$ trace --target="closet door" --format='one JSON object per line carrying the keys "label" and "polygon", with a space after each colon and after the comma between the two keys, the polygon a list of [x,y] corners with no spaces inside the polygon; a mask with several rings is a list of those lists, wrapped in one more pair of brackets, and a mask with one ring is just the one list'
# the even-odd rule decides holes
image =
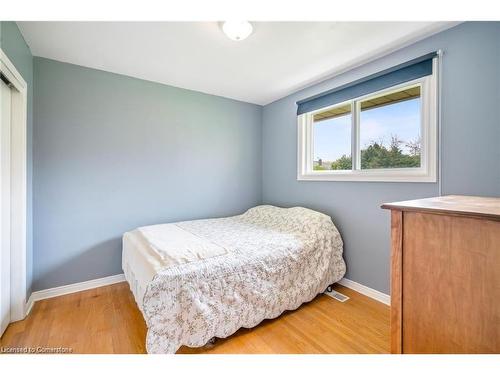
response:
{"label": "closet door", "polygon": [[11,90],[4,82],[0,80],[1,91],[0,92],[0,178],[0,281],[0,336],[2,335],[10,321],[10,275],[11,263],[10,259],[11,251],[11,209],[10,205],[11,199],[11,162],[10,158],[11,152]]}

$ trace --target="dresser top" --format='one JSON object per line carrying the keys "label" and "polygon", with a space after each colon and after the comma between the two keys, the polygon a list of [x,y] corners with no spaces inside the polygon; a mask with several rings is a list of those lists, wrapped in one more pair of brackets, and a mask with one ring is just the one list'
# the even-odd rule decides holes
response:
{"label": "dresser top", "polygon": [[441,213],[455,215],[471,216],[489,218],[500,220],[500,198],[452,195],[445,196],[397,202],[383,204],[381,207],[385,209],[389,209],[405,211],[416,211]]}

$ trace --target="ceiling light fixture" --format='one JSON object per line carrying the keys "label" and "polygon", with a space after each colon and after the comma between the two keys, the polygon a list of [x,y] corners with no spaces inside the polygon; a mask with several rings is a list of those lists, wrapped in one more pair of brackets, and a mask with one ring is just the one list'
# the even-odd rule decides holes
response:
{"label": "ceiling light fixture", "polygon": [[250,22],[246,21],[227,21],[223,23],[222,28],[223,31],[226,35],[229,38],[236,41],[240,41],[245,39],[253,32],[253,27]]}

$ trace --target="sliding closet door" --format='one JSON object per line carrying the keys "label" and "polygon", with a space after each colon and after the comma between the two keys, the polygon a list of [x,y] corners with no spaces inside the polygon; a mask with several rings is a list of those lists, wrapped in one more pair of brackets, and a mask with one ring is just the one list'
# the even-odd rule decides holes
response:
{"label": "sliding closet door", "polygon": [[0,96],[0,178],[0,243],[1,247],[0,252],[0,337],[2,335],[10,321],[10,275],[11,263],[10,259],[11,247],[11,209],[10,205],[11,199],[11,193],[10,189],[11,185],[11,155],[11,90],[4,82],[0,80],[1,89]]}

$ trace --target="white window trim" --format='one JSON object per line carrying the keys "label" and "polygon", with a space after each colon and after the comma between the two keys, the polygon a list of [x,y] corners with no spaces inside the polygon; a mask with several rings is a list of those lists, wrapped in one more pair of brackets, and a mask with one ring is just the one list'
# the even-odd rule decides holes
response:
{"label": "white window trim", "polygon": [[12,85],[11,96],[12,103],[11,114],[11,228],[11,279],[10,283],[11,291],[11,322],[24,319],[26,315],[26,274],[27,212],[27,99],[27,83],[4,52],[0,48],[0,71],[5,75]]}
{"label": "white window trim", "polygon": [[[437,182],[437,120],[438,116],[437,99],[438,88],[437,83],[437,57],[433,61],[433,74],[350,100],[303,114],[298,116],[297,180],[302,181],[361,181],[384,182]],[[355,107],[359,107],[361,101],[393,92],[412,85],[421,85],[421,134],[422,144],[420,168],[397,168],[360,170],[360,162],[359,131],[359,122],[356,118],[359,112]],[[313,171],[313,117],[315,113],[322,112],[330,108],[350,104],[352,109],[352,120],[351,137],[352,141],[351,152],[354,169],[342,171]]]}

